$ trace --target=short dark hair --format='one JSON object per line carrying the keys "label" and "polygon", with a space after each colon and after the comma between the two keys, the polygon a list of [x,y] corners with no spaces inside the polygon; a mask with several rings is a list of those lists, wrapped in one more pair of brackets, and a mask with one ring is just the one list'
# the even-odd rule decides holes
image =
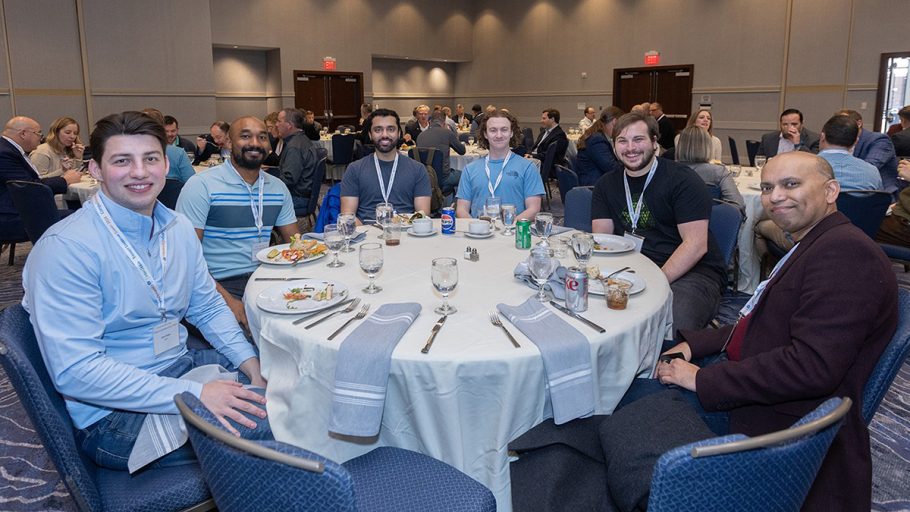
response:
{"label": "short dark hair", "polygon": [[173,124],[179,128],[179,124],[177,119],[174,117],[170,115],[165,115],[164,118],[164,123],[165,125],[169,125]]}
{"label": "short dark hair", "polygon": [[542,111],[542,113],[546,114],[548,118],[554,120],[558,125],[560,121],[560,113],[557,109],[553,108],[549,108]]}
{"label": "short dark hair", "polygon": [[844,110],[837,111],[834,115],[841,115],[849,117],[854,121],[858,123],[862,122],[862,117],[860,113],[854,110],[850,109],[842,109]]}
{"label": "short dark hair", "polygon": [[217,126],[220,130],[226,134],[228,134],[228,133],[230,129],[230,125],[228,122],[224,121],[216,121],[210,125],[210,128],[213,127]]}
{"label": "short dark hair", "polygon": [[285,120],[290,124],[296,128],[302,130],[304,129],[305,121],[305,115],[303,111],[296,108],[283,108],[280,112],[285,112]]}
{"label": "short dark hair", "polygon": [[789,115],[796,114],[799,116],[800,123],[803,123],[803,116],[802,112],[797,109],[791,108],[789,108],[785,110],[780,114],[780,121],[785,116]]}
{"label": "short dark hair", "polygon": [[471,109],[474,112],[482,112],[483,110],[482,106],[479,104],[474,104]]}
{"label": "short dark hair", "polygon": [[399,135],[401,131],[400,124],[401,124],[399,116],[395,110],[388,109],[384,108],[377,108],[370,113],[366,120],[364,124],[366,130],[370,131],[372,127],[373,120],[377,117],[388,117],[390,116],[395,118],[396,124],[399,128]]}
{"label": "short dark hair", "polygon": [[839,114],[830,118],[824,125],[821,132],[824,133],[826,142],[836,146],[847,147],[853,146],[856,142],[859,132],[858,123],[849,116]]}
{"label": "short dark hair", "polygon": [[153,118],[141,112],[133,111],[124,112],[108,115],[97,122],[90,136],[90,146],[92,150],[92,159],[100,165],[103,157],[107,140],[117,135],[150,135],[158,139],[163,154],[165,153],[167,141],[164,126]]}
{"label": "short dark hair", "polygon": [[910,105],[906,106],[905,106],[898,111],[898,116],[902,119],[906,121],[910,121]]}
{"label": "short dark hair", "polygon": [[447,117],[445,113],[441,111],[434,111],[431,115],[430,125],[444,127],[446,126],[446,121]]}
{"label": "short dark hair", "polygon": [[644,122],[648,129],[648,133],[653,142],[659,138],[659,128],[656,119],[646,113],[638,111],[632,111],[632,112],[622,115],[617,121],[613,129],[613,139],[615,140],[626,127],[638,122]]}
{"label": "short dark hair", "polygon": [[505,109],[497,109],[484,115],[480,123],[477,134],[478,144],[482,149],[489,149],[489,142],[486,136],[486,125],[491,118],[505,118],[509,120],[512,132],[512,136],[509,142],[510,147],[517,147],[521,142],[521,133],[517,118]]}
{"label": "short dark hair", "polygon": [[163,113],[159,110],[155,108],[147,108],[142,110],[142,113],[150,117],[164,126],[165,125],[165,121]]}

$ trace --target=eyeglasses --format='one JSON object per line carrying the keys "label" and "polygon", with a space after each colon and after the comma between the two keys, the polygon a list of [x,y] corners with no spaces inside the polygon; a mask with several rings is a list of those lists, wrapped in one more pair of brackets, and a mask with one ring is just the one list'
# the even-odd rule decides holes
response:
{"label": "eyeglasses", "polygon": [[39,130],[40,131],[36,131],[23,129],[22,131],[34,134],[35,135],[40,139],[43,137],[43,132]]}

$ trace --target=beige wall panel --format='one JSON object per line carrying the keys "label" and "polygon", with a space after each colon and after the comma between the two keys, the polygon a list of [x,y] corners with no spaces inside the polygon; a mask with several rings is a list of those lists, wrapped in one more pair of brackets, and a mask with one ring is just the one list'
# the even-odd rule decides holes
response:
{"label": "beige wall panel", "polygon": [[804,116],[804,126],[818,134],[822,126],[833,114],[837,109],[841,108],[843,97],[843,90],[831,91],[817,90],[819,91],[795,92],[788,92],[788,106],[794,106],[803,112]]}
{"label": "beige wall panel", "polygon": [[862,83],[877,84],[879,69],[880,53],[910,52],[910,41],[907,37],[906,30],[907,21],[910,17],[910,3],[905,0],[863,0],[856,2],[852,43],[850,47],[850,71],[847,78],[851,84]]}
{"label": "beige wall panel", "polygon": [[240,117],[252,115],[261,119],[265,117],[268,113],[268,103],[265,98],[261,99],[237,98],[219,97],[215,99],[216,118],[230,123]]}
{"label": "beige wall panel", "polygon": [[13,116],[13,112],[11,104],[9,100],[9,96],[3,95],[5,96],[0,96],[0,122],[4,123]]}
{"label": "beige wall panel", "polygon": [[[876,115],[875,111],[876,91],[871,91],[848,91],[846,103],[843,107],[855,110],[860,113],[864,120],[866,129],[873,129]],[[865,108],[862,107],[865,102]]]}
{"label": "beige wall panel", "polygon": [[75,2],[58,1],[6,0],[4,4],[9,40],[10,59],[14,87],[28,89],[83,89],[82,69]]}
{"label": "beige wall panel", "polygon": [[100,119],[106,115],[127,110],[141,110],[151,106],[159,109],[166,115],[172,115],[178,119],[180,133],[186,137],[190,134],[207,133],[210,125],[215,119],[215,100],[210,96],[199,97],[171,96],[136,95],[126,96],[115,96],[95,95],[92,100],[96,118]]}
{"label": "beige wall panel", "polygon": [[429,62],[424,61],[393,59],[373,59],[372,69],[373,91],[374,97],[387,97],[391,95],[409,95],[418,96],[426,94],[431,102],[435,101],[433,97],[441,95],[451,98],[454,94],[454,83],[455,65],[451,63]]}
{"label": "beige wall panel", "polygon": [[266,96],[268,69],[266,51],[244,50],[213,48],[213,64],[215,91],[217,95],[232,94],[253,94],[261,96]]}
{"label": "beige wall panel", "polygon": [[33,118],[41,124],[42,128],[46,133],[52,122],[59,117],[66,116],[76,119],[79,124],[84,139],[88,138],[91,127],[87,125],[84,98],[80,95],[55,95],[51,96],[43,95],[27,95],[17,94],[16,99],[17,115],[25,115]]}
{"label": "beige wall panel", "polygon": [[849,28],[850,30],[851,0],[799,0],[793,2],[793,11],[787,81],[787,86],[844,84]]}

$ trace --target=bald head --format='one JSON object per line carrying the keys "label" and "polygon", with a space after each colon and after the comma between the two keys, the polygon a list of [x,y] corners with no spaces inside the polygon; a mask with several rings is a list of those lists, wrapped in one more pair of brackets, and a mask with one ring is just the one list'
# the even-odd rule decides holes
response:
{"label": "bald head", "polygon": [[14,141],[27,153],[35,149],[40,143],[42,134],[40,124],[36,121],[30,118],[23,116],[16,116],[9,120],[4,127],[3,135]]}
{"label": "bald head", "polygon": [[791,235],[795,241],[799,241],[819,222],[828,215],[836,211],[836,201],[840,188],[829,163],[822,158],[806,152],[789,152],[774,157],[762,168],[761,179],[761,202],[769,216],[776,224]]}

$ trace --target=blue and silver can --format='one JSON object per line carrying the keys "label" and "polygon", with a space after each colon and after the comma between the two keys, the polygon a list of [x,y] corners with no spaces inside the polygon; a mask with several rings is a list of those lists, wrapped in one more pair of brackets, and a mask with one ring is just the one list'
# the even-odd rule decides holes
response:
{"label": "blue and silver can", "polygon": [[456,229],[456,220],[455,209],[451,207],[445,207],[441,209],[441,218],[442,234],[454,234]]}

